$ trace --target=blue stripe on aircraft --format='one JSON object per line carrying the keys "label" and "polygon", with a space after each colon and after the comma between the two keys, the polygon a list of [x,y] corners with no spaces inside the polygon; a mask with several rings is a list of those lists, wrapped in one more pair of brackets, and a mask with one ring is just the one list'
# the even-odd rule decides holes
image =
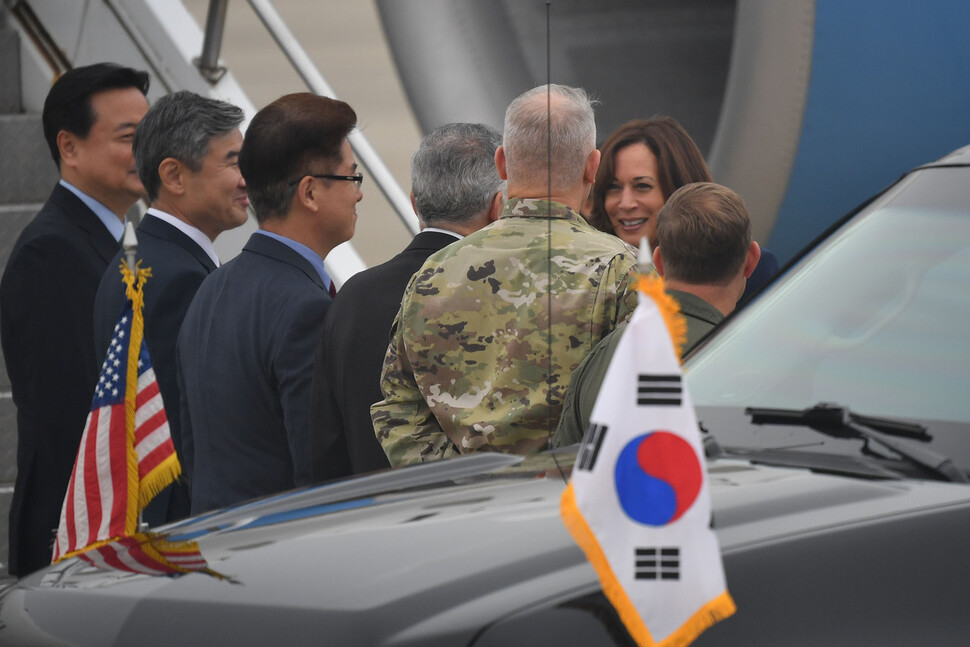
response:
{"label": "blue stripe on aircraft", "polygon": [[788,259],[829,225],[913,167],[934,160],[970,142],[970,37],[966,36],[970,18],[970,2],[893,0],[817,0],[812,66],[802,133],[787,191],[767,247],[781,260]]}

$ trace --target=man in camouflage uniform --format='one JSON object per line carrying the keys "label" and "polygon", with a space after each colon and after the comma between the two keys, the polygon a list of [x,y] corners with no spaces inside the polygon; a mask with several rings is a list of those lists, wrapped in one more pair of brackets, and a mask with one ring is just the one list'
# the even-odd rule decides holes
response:
{"label": "man in camouflage uniform", "polygon": [[384,399],[371,409],[376,433],[392,466],[480,451],[532,452],[546,446],[559,417],[571,373],[595,344],[635,310],[636,294],[632,281],[637,266],[634,252],[619,239],[590,227],[578,212],[590,190],[599,161],[592,108],[584,90],[555,85],[536,87],[514,100],[506,112],[503,145],[495,153],[499,175],[508,181],[508,201],[500,220],[431,256],[407,287],[381,374]]}

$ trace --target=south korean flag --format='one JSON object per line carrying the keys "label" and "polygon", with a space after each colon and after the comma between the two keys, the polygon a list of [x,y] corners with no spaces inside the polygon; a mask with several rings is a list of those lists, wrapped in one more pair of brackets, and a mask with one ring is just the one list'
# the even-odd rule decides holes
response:
{"label": "south korean flag", "polygon": [[[728,594],[716,536],[710,527],[711,509],[702,445],[690,397],[682,381],[680,365],[663,317],[653,297],[641,292],[639,304],[618,345],[593,408],[589,430],[583,440],[571,480],[562,497],[561,509],[565,524],[594,567],[604,590],[632,637],[641,645],[687,645],[714,623],[735,613],[735,604]],[[644,291],[662,295],[662,282],[653,276],[640,278]]]}

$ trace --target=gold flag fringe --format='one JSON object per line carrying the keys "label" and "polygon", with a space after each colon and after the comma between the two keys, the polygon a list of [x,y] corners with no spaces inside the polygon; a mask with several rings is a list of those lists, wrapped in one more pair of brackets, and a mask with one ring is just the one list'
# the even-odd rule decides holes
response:
{"label": "gold flag fringe", "polygon": [[141,480],[139,492],[139,509],[143,509],[152,499],[181,475],[181,467],[177,456],[173,453],[166,458]]}
{"label": "gold flag fringe", "polygon": [[636,643],[642,647],[685,647],[695,640],[701,633],[719,621],[731,616],[737,609],[729,593],[725,591],[704,605],[676,631],[660,642],[656,642],[616,577],[592,530],[581,514],[576,502],[572,481],[567,486],[561,499],[560,508],[561,515],[568,530],[594,568],[600,580],[604,594],[616,610],[621,620]]}
{"label": "gold flag fringe", "polygon": [[129,502],[126,520],[126,530],[129,535],[137,530],[138,514],[158,493],[180,476],[182,470],[177,457],[174,453],[157,466],[139,482],[138,458],[135,449],[135,426],[134,422],[136,406],[138,371],[138,359],[144,334],[144,296],[143,289],[147,279],[151,278],[151,268],[142,268],[139,259],[135,273],[131,271],[126,262],[122,261],[120,268],[123,282],[126,286],[126,298],[132,302],[133,317],[129,342],[126,401],[126,425],[129,441],[128,459],[129,475]]}
{"label": "gold flag fringe", "polygon": [[126,535],[131,535],[138,530],[139,500],[139,479],[138,458],[135,449],[135,414],[137,393],[138,363],[144,331],[143,311],[144,301],[143,288],[146,281],[150,276],[150,268],[141,269],[140,260],[134,271],[123,261],[120,267],[123,282],[126,286],[126,297],[132,304],[132,315],[131,330],[128,341],[128,353],[127,357],[125,405],[127,441],[128,485],[128,501],[125,528]]}
{"label": "gold flag fringe", "polygon": [[682,356],[682,351],[687,341],[687,323],[681,313],[678,302],[665,291],[662,278],[652,274],[640,274],[637,278],[637,288],[639,292],[652,298],[656,304],[663,318],[678,358]]}

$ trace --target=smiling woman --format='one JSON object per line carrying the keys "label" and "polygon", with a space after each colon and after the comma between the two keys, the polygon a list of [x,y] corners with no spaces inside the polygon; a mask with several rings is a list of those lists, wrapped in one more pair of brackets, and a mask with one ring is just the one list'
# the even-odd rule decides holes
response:
{"label": "smiling woman", "polygon": [[688,183],[712,181],[710,172],[697,146],[681,125],[672,118],[665,117],[649,120],[636,120],[627,122],[610,135],[601,147],[602,156],[592,193],[592,210],[587,216],[593,225],[636,246],[645,235],[653,249],[657,245],[656,214],[675,190]]}

